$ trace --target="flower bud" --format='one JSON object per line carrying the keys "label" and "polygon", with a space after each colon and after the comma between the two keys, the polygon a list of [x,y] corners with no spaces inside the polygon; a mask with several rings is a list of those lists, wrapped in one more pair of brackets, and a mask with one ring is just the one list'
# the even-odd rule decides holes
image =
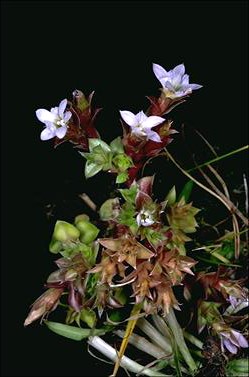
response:
{"label": "flower bud", "polygon": [[89,107],[89,103],[86,98],[82,91],[75,89],[72,94],[73,94],[73,101],[77,108],[83,111],[88,107]]}
{"label": "flower bud", "polygon": [[127,169],[133,165],[132,159],[130,157],[123,153],[119,154],[117,154],[113,159],[112,161],[119,171],[122,172],[126,171]]}
{"label": "flower bud", "polygon": [[64,242],[65,242],[78,239],[80,235],[80,233],[78,229],[74,226],[71,224],[64,221],[57,221],[55,225],[53,236],[53,239],[57,241]]}
{"label": "flower bud", "polygon": [[104,202],[101,206],[99,212],[101,220],[105,221],[112,220],[113,220],[119,216],[120,210],[119,199],[117,198],[112,198],[114,199],[109,199]]}
{"label": "flower bud", "polygon": [[50,288],[36,300],[34,304],[33,304],[28,316],[24,322],[24,326],[26,326],[30,324],[50,311],[54,310],[56,307],[62,294],[63,290],[63,288]]}

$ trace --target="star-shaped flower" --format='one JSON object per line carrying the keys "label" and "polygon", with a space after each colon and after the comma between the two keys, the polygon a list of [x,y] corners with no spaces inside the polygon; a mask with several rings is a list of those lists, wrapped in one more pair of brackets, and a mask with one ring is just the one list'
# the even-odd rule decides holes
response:
{"label": "star-shaped flower", "polygon": [[67,129],[67,123],[73,114],[69,111],[65,111],[67,104],[67,99],[65,99],[60,102],[59,107],[54,107],[49,111],[45,109],[40,109],[36,110],[36,115],[39,120],[45,124],[45,127],[41,133],[40,137],[42,141],[48,140],[54,137],[59,137],[57,138],[62,139],[66,135]]}
{"label": "star-shaped flower", "polygon": [[185,96],[192,93],[192,91],[200,88],[203,86],[196,84],[189,84],[189,75],[185,74],[185,68],[184,64],[180,64],[173,69],[167,72],[163,67],[157,64],[153,64],[153,70],[155,75],[162,85],[164,92],[167,97],[172,99]]}
{"label": "star-shaped flower", "polygon": [[156,142],[162,142],[158,133],[152,130],[152,128],[157,126],[158,125],[163,122],[165,122],[165,119],[161,117],[157,116],[149,116],[149,117],[142,111],[136,114],[136,115],[129,111],[120,111],[121,116],[125,123],[131,127],[131,133],[137,136],[137,137],[144,138],[144,137],[148,140],[152,140]]}
{"label": "star-shaped flower", "polygon": [[138,226],[142,226],[146,227],[150,226],[155,223],[154,214],[153,212],[145,209],[142,209],[138,214],[136,217],[136,219]]}

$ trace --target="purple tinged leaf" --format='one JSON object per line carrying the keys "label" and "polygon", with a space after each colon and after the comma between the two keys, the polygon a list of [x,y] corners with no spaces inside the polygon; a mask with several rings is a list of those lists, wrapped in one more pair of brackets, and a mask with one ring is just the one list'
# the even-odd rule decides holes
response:
{"label": "purple tinged leaf", "polygon": [[82,304],[82,298],[79,293],[74,289],[74,285],[73,282],[70,282],[69,287],[69,291],[68,302],[71,307],[77,312],[78,312],[81,310]]}

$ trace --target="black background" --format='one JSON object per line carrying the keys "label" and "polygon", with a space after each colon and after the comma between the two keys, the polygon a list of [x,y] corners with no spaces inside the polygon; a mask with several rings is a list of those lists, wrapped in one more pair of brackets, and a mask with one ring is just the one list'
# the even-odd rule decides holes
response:
{"label": "black background", "polygon": [[[100,204],[108,195],[103,184],[109,184],[109,180],[101,175],[86,183],[83,177],[83,161],[70,145],[64,145],[54,151],[51,142],[41,142],[39,138],[42,125],[35,117],[35,109],[57,106],[61,99],[70,97],[75,88],[81,89],[87,94],[96,90],[95,104],[105,109],[99,116],[97,126],[104,140],[109,141],[120,134],[118,110],[125,109],[137,112],[148,105],[145,95],[157,95],[159,84],[152,71],[152,62],[160,64],[168,70],[183,62],[192,82],[202,84],[203,88],[192,95],[187,104],[176,110],[171,115],[175,122],[175,128],[179,130],[182,122],[201,131],[217,149],[220,154],[247,144],[247,20],[247,1],[201,1],[197,2],[137,1],[116,2],[58,1],[2,1],[2,8],[2,179],[2,241],[2,356],[4,376],[103,376],[111,373],[111,367],[100,363],[87,354],[85,345],[61,338],[37,323],[24,329],[23,324],[30,304],[42,291],[42,285],[48,275],[54,268],[53,257],[46,251],[55,219],[59,218],[69,221],[85,208],[78,197],[79,192],[87,191]],[[240,178],[245,167],[245,154],[229,159],[228,172],[235,168]],[[54,216],[47,219],[45,206],[55,203]],[[198,150],[200,161],[202,154],[201,146]],[[172,176],[166,178],[174,183]]]}

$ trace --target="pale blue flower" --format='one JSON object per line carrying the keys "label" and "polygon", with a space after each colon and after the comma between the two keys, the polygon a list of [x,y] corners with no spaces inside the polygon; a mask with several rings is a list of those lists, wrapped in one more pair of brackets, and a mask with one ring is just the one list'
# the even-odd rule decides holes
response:
{"label": "pale blue flower", "polygon": [[36,111],[36,115],[39,120],[45,124],[45,127],[41,133],[40,137],[42,141],[48,140],[54,137],[61,139],[66,135],[67,129],[67,124],[72,115],[70,111],[65,111],[67,104],[67,99],[63,99],[60,103],[58,107],[51,108],[51,110],[49,111],[45,109],[39,109]]}
{"label": "pale blue flower", "polygon": [[167,97],[172,99],[184,96],[190,94],[194,90],[201,88],[203,86],[196,84],[189,84],[189,75],[185,74],[185,68],[184,64],[180,64],[173,69],[167,72],[163,67],[157,64],[153,64],[153,70],[155,75],[162,85],[164,93]]}
{"label": "pale blue flower", "polygon": [[138,214],[136,217],[136,221],[138,225],[139,226],[143,226],[145,227],[150,226],[155,223],[154,214],[152,212],[148,210],[142,209]]}
{"label": "pale blue flower", "polygon": [[161,117],[157,116],[149,116],[149,117],[142,111],[136,114],[136,115],[129,111],[120,111],[121,116],[125,123],[131,127],[131,133],[139,137],[144,137],[148,140],[151,140],[157,142],[161,142],[160,135],[159,137],[158,133],[150,129],[156,126],[165,121],[165,119]]}
{"label": "pale blue flower", "polygon": [[231,354],[236,354],[239,348],[246,348],[248,347],[248,343],[246,338],[239,332],[233,329],[230,329],[230,331],[226,331],[220,332],[221,341],[221,345],[223,352],[224,350],[224,346]]}

